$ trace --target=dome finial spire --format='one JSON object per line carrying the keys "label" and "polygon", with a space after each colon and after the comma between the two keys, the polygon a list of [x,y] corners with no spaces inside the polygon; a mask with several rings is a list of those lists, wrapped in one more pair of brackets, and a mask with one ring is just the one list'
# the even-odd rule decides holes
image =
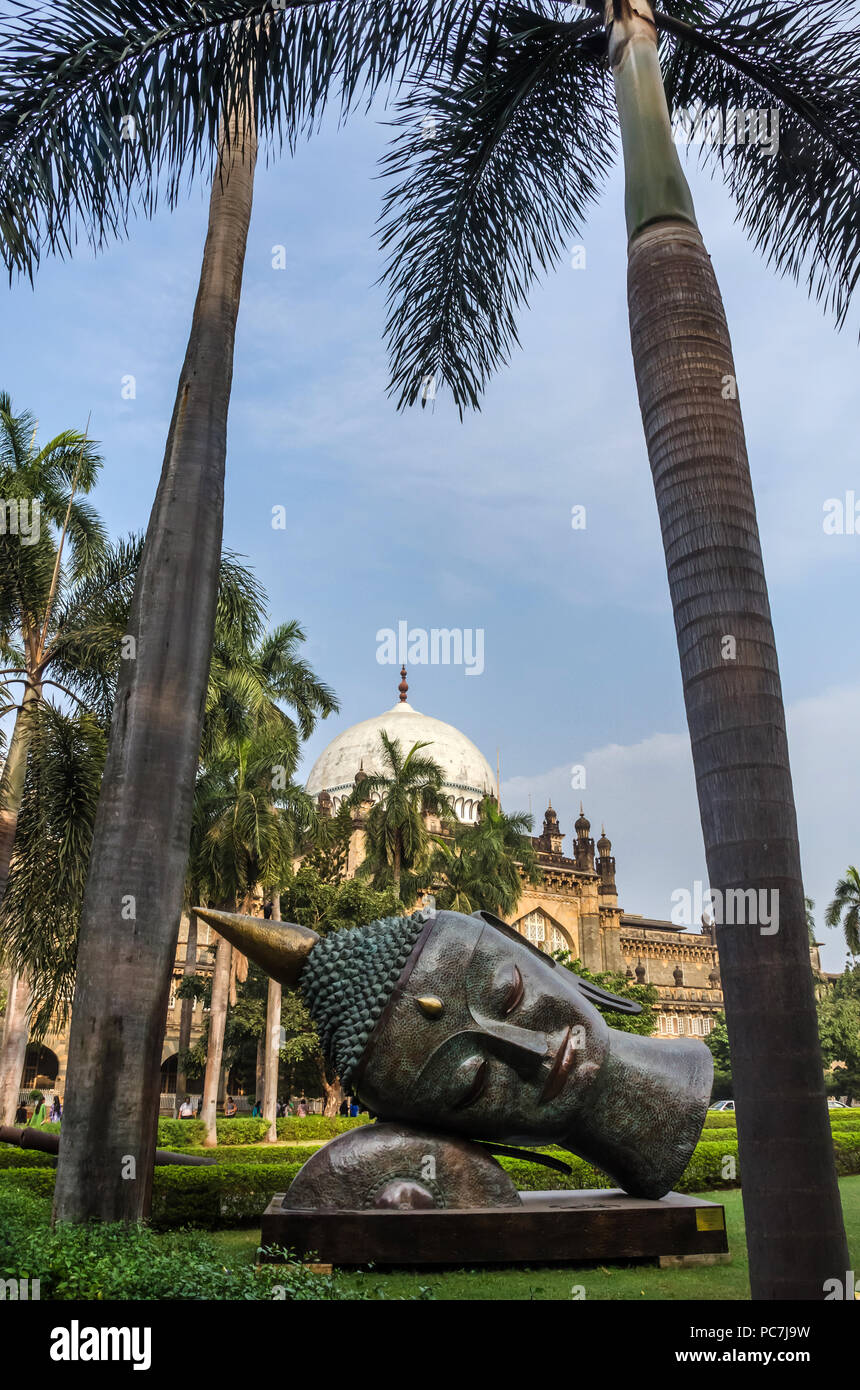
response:
{"label": "dome finial spire", "polygon": [[404,664],[400,671],[401,679],[398,687],[399,693],[399,698],[401,703],[407,703],[408,685],[406,679],[407,671]]}

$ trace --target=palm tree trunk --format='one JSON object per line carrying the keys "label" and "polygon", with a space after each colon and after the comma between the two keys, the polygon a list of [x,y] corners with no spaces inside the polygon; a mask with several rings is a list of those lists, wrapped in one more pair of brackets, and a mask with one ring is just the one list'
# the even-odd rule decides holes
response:
{"label": "palm tree trunk", "polygon": [[2,1050],[0,1054],[0,1124],[9,1125],[14,1124],[25,1061],[29,1034],[29,1024],[31,1009],[31,992],[26,972],[18,972],[12,976],[6,1008]]}
{"label": "palm tree trunk", "polygon": [[[190,1047],[195,1000],[191,998],[182,998],[181,1003],[178,1048],[180,1062],[183,1055]],[[183,976],[187,978],[195,973],[197,957],[197,936],[198,928],[196,915],[192,910],[189,914],[189,920]],[[178,1065],[176,1088],[176,1114],[187,1089],[187,1075],[184,1068]]]}
{"label": "palm tree trunk", "polygon": [[398,900],[400,899],[401,881],[401,849],[399,837],[395,844],[394,851],[393,876],[393,886],[395,894]]}
{"label": "palm tree trunk", "polygon": [[[719,924],[717,934],[732,1062],[752,1295],[756,1299],[822,1299],[827,1278],[842,1278],[849,1267],[823,1079],[782,695],[730,340],[716,278],[696,224],[670,198],[661,214],[659,198],[641,200],[635,192],[640,173],[628,124],[645,112],[650,178],[677,165],[652,29],[637,16],[613,27],[610,49],[622,122],[628,183],[630,328],[638,392],[659,511],[677,636],[711,891],[755,893],[756,908],[744,925]],[[757,906],[779,912],[763,929]]]}
{"label": "palm tree trunk", "polygon": [[[40,686],[28,684],[17,715],[0,783],[0,901],[4,895],[9,876],[20,811],[22,805],[29,750],[32,739],[32,715],[41,696]],[[14,973],[7,1003],[6,1020],[0,1052],[0,1124],[13,1124],[27,1048],[32,1001],[29,978],[26,971]]]}
{"label": "palm tree trunk", "polygon": [[[282,986],[270,978],[268,984],[266,1024],[266,1038],[263,1104],[263,1115],[269,1125],[264,1140],[273,1143],[277,1141],[277,1097],[280,1043]],[[276,892],[273,896],[272,920],[281,921],[280,894]]]}
{"label": "palm tree trunk", "polygon": [[[93,842],[81,928],[69,1054],[63,1141],[56,1182],[55,1215],[61,1220],[140,1220],[149,1212],[156,1133],[161,1046],[178,930],[189,845],[192,805],[214,625],[222,533],[226,433],[235,332],[252,198],[257,136],[240,113],[222,142],[223,174],[215,174],[201,278],[162,471],[133,600],[129,631],[136,637],[136,658],[122,662]],[[123,1157],[136,1158],[136,1181],[123,1179]]]}
{"label": "palm tree trunk", "polygon": [[224,938],[219,936],[212,984],[207,1055],[201,1116],[206,1127],[203,1146],[211,1147],[217,1145],[217,1107],[222,1071],[223,1047],[227,1013],[232,960],[232,945]]}
{"label": "palm tree trunk", "polygon": [[7,756],[0,779],[0,901],[4,894],[8,880],[25,784],[28,758],[33,732],[33,714],[41,696],[41,685],[28,683],[16,718]]}

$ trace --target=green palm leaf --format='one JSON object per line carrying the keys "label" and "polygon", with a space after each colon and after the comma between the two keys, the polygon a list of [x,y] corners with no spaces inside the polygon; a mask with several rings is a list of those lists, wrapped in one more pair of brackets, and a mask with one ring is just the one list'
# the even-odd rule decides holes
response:
{"label": "green palm leaf", "polygon": [[60,7],[36,8],[25,0],[11,0],[14,18],[4,37],[0,73],[0,250],[9,269],[32,274],[43,249],[69,252],[81,231],[95,247],[124,232],[133,213],[151,214],[162,198],[172,206],[196,173],[211,177],[222,115],[252,103],[256,129],[273,151],[311,132],[331,97],[344,113],[409,67],[427,65],[437,49],[464,39],[481,7],[478,0],[459,0],[441,7],[432,0],[284,0],[274,5],[271,0],[98,0],[70,0]]}

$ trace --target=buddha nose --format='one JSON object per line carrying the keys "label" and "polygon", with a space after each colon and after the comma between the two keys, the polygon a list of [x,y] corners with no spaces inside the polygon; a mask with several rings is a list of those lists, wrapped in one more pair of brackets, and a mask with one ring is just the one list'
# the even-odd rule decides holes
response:
{"label": "buddha nose", "polygon": [[531,1071],[551,1054],[551,1050],[548,1035],[542,1032],[520,1028],[512,1024],[503,1023],[496,1020],[487,1020],[481,1019],[481,1032],[492,1041],[494,1051],[514,1065],[524,1065]]}

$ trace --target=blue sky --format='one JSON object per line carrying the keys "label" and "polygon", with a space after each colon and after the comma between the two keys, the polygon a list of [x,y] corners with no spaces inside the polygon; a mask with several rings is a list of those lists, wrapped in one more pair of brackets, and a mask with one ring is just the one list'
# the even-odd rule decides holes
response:
{"label": "blue sky", "polygon": [[[297,617],[308,630],[307,656],[340,696],[343,712],[310,740],[305,767],[339,729],[393,705],[399,675],[376,661],[377,630],[398,625],[484,629],[484,674],[467,678],[462,668],[427,666],[410,670],[410,700],[417,708],[461,727],[494,764],[501,749],[504,806],[542,814],[550,795],[569,834],[581,794],[570,786],[573,764],[586,766],[585,804],[596,831],[603,820],[613,841],[622,905],[629,911],[666,918],[673,890],[706,878],[662,549],[630,358],[625,293],[626,258],[621,179],[616,171],[582,238],[586,267],[573,270],[567,245],[520,320],[522,348],[491,385],[482,412],[461,422],[447,399],[399,416],[387,396],[381,259],[372,234],[381,192],[374,165],[388,138],[380,112],[337,130],[329,126],[294,158],[260,162],[247,258],[230,418],[225,545],[249,558],[269,592],[273,621]],[[734,346],[787,705],[806,886],[822,915],[836,879],[858,856],[860,654],[856,638],[859,535],[825,535],[823,502],[860,488],[858,353],[855,327],[838,333],[803,288],[775,278],[746,240],[721,185],[690,170],[699,219],[723,292]],[[198,187],[176,211],[133,226],[130,239],[95,258],[83,245],[69,262],[46,260],[34,283],[4,289],[1,385],[38,416],[43,437],[91,418],[107,462],[95,499],[114,535],[145,526],[155,489],[196,289],[205,230],[207,191]],[[842,968],[842,936],[821,929],[828,969]],[[587,507],[587,528],[571,530],[571,507]],[[136,377],[136,399],[122,399],[122,377]],[[272,508],[286,507],[286,529],[272,529]],[[286,248],[286,269],[271,266],[277,246]]]}

